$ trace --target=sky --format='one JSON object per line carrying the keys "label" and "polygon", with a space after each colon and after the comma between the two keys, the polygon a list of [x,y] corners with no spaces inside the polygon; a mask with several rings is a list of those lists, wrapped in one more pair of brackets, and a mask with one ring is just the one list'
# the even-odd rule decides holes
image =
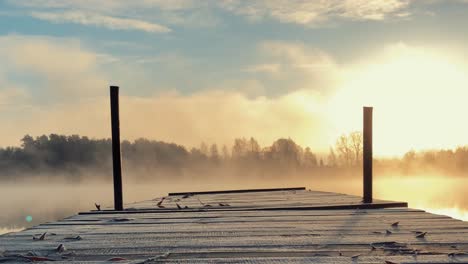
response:
{"label": "sky", "polygon": [[256,137],[263,146],[280,137],[289,137],[317,152],[326,152],[341,134],[362,129],[362,106],[374,106],[374,152],[379,155],[400,155],[409,150],[449,148],[468,144],[468,130],[463,113],[468,113],[468,50],[466,29],[468,25],[468,0],[248,0],[106,0],[0,0],[0,121],[2,125],[0,146],[19,145],[22,137],[27,134],[34,136],[53,133],[76,134],[99,138],[110,137],[109,85],[119,85],[121,94],[121,137],[132,140],[141,137],[198,147],[201,142],[230,145],[235,137]]}

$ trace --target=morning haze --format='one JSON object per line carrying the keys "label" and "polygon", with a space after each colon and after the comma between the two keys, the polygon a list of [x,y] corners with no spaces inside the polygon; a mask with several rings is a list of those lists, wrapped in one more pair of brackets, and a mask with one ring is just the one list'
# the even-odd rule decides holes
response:
{"label": "morning haze", "polygon": [[[93,209],[95,203],[112,206],[112,159],[110,133],[109,85],[120,85],[120,117],[122,144],[124,199],[127,203],[164,196],[169,192],[223,189],[301,186],[316,190],[362,195],[362,106],[374,106],[374,191],[377,198],[409,202],[410,207],[428,210],[468,220],[468,201],[463,191],[467,185],[468,143],[468,128],[462,114],[468,112],[468,77],[467,18],[468,1],[371,0],[285,1],[241,0],[113,1],[6,0],[0,2],[0,105],[1,136],[0,141],[0,210],[6,212],[0,220],[0,233],[62,218],[80,211]],[[33,216],[32,223],[25,220],[26,216]]]}

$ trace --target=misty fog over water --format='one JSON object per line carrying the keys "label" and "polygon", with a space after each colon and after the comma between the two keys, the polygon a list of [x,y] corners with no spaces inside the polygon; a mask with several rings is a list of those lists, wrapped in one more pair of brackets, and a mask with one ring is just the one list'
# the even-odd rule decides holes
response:
{"label": "misty fog over water", "polygon": [[[327,155],[299,145],[289,138],[280,138],[268,146],[261,146],[256,139],[236,138],[231,146],[202,143],[199,148],[188,148],[177,144],[145,139],[122,142],[122,162],[124,186],[124,202],[129,203],[164,196],[170,192],[257,188],[304,187],[309,189],[358,195],[362,195],[362,136],[358,131],[340,137]],[[0,229],[2,233],[56,220],[84,211],[94,209],[94,202],[104,206],[112,206],[113,193],[112,182],[111,144],[109,139],[92,139],[75,135],[69,136],[52,134],[36,137],[24,136],[21,147],[0,148]],[[452,150],[410,151],[401,157],[390,159],[374,158],[374,197],[379,199],[408,202],[410,207],[422,209],[460,219],[468,220],[468,200],[465,195],[465,189],[468,184],[466,173],[468,169],[468,147],[460,147]]]}
{"label": "misty fog over water", "polygon": [[[55,179],[45,179],[41,181],[26,180],[19,182],[4,183],[0,185],[0,210],[2,214],[0,218],[0,233],[18,230],[45,222],[57,220],[84,211],[94,209],[94,202],[100,203],[104,206],[112,206],[112,183],[99,181],[84,181],[77,183],[69,183]],[[374,184],[374,196],[379,199],[384,199],[409,202],[409,207],[422,209],[439,214],[449,215],[457,219],[468,220],[468,199],[466,198],[464,186],[468,186],[468,179],[460,178],[452,178],[434,175],[415,175],[411,177],[376,176]],[[360,177],[353,177],[348,180],[342,178],[328,179],[315,179],[311,177],[291,177],[291,179],[274,180],[258,179],[244,179],[240,181],[230,178],[208,178],[204,180],[194,180],[189,178],[172,182],[168,179],[164,179],[137,183],[124,180],[124,199],[126,203],[150,199],[167,195],[168,192],[231,189],[286,187],[302,186],[314,190],[328,191],[360,195],[362,190],[362,183]],[[32,216],[32,222],[26,222],[26,216]]]}

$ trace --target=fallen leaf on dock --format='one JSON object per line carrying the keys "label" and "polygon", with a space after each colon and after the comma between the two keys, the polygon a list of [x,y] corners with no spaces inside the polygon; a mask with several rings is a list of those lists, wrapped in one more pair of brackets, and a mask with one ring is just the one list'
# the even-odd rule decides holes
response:
{"label": "fallen leaf on dock", "polygon": [[34,236],[33,235],[33,240],[41,240],[39,241],[45,240],[47,232],[45,232],[38,238]]}
{"label": "fallen leaf on dock", "polygon": [[61,253],[65,251],[66,249],[64,245],[62,244],[60,244],[56,249],[57,252]]}
{"label": "fallen leaf on dock", "polygon": [[424,238],[427,233],[428,232],[422,232],[424,233],[420,233],[416,235],[416,238]]}
{"label": "fallen leaf on dock", "polygon": [[82,237],[78,235],[76,236],[65,237],[64,240],[82,240]]}
{"label": "fallen leaf on dock", "polygon": [[398,220],[397,222],[392,223],[391,226],[393,227],[397,227],[399,224]]}
{"label": "fallen leaf on dock", "polygon": [[119,261],[126,261],[127,259],[126,258],[118,257],[114,257],[107,260],[108,261],[114,262]]}
{"label": "fallen leaf on dock", "polygon": [[197,199],[202,206],[205,206],[205,202],[204,204],[197,196]]}
{"label": "fallen leaf on dock", "polygon": [[165,199],[165,197],[162,197],[161,199],[157,204],[158,207],[161,206]]}
{"label": "fallen leaf on dock", "polygon": [[108,221],[115,222],[125,222],[134,220],[134,218],[114,218]]}

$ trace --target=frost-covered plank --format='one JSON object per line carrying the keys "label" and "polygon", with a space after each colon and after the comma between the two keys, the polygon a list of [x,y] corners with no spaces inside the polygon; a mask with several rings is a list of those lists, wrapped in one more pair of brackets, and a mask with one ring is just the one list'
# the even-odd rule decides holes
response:
{"label": "frost-covered plank", "polygon": [[[387,260],[397,263],[447,263],[467,260],[462,253],[468,251],[468,223],[414,209],[400,208],[346,210],[297,210],[297,207],[315,207],[345,204],[352,205],[361,204],[361,197],[340,194],[309,191],[275,191],[256,193],[188,195],[165,197],[161,204],[167,208],[157,208],[157,204],[162,198],[129,204],[126,208],[134,208],[131,212],[106,214],[98,213],[73,216],[63,220],[48,223],[14,234],[0,236],[0,251],[7,250],[3,255],[33,253],[43,256],[50,256],[58,260],[65,257],[78,263],[90,263],[107,260],[112,257],[120,257],[135,263],[159,256],[154,262],[195,263],[347,263],[383,263]],[[32,240],[47,231],[45,240]],[[269,211],[257,210],[266,208],[284,208],[283,210]],[[62,252],[55,251],[60,243],[67,249]],[[415,231],[427,232],[426,236],[418,238]],[[183,208],[188,205],[189,209],[177,209],[177,204]],[[375,201],[380,204],[386,201]],[[400,224],[392,226],[396,221]]]}

